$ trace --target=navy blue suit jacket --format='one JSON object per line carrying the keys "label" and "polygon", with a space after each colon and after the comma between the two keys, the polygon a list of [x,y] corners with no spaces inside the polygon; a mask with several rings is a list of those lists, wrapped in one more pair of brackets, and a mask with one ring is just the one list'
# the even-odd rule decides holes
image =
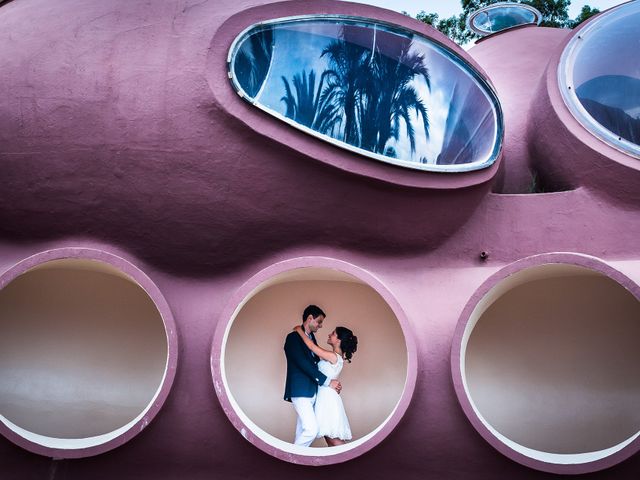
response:
{"label": "navy blue suit jacket", "polygon": [[[284,399],[290,402],[292,397],[313,397],[317,392],[317,386],[325,383],[327,377],[319,371],[317,365],[318,357],[309,350],[297,332],[294,331],[288,334],[285,341],[284,348],[287,364],[287,368]],[[315,344],[315,337],[311,334],[312,339]]]}

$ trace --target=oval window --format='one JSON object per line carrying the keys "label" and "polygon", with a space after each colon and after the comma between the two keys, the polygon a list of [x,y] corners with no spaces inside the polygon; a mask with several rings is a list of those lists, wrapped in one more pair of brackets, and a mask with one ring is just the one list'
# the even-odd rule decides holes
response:
{"label": "oval window", "polygon": [[228,58],[230,78],[234,87],[242,97],[261,109],[295,127],[338,146],[376,159],[410,168],[435,171],[464,171],[491,166],[499,153],[502,134],[502,116],[496,95],[478,72],[457,55],[431,40],[399,27],[359,18],[336,16],[319,16],[274,20],[249,27],[233,43]]}
{"label": "oval window", "polygon": [[628,2],[597,17],[576,33],[563,52],[559,69],[559,85],[565,103],[576,118],[584,127],[615,148],[640,159],[640,72],[637,61],[637,50],[640,43],[640,2]]}
{"label": "oval window", "polygon": [[484,36],[517,26],[532,24],[538,25],[541,21],[541,13],[535,8],[525,4],[503,3],[498,3],[486,7],[473,12],[469,17],[467,21],[468,28],[478,35]]}

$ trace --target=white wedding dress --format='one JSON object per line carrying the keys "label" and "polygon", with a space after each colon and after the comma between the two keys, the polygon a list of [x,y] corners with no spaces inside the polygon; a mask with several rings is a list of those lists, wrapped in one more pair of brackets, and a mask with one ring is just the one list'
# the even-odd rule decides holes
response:
{"label": "white wedding dress", "polygon": [[[326,386],[319,386],[314,409],[319,429],[318,437],[326,436],[332,438],[338,438],[344,440],[350,440],[352,437],[350,426],[346,415],[341,397],[334,389]],[[330,379],[337,379],[343,367],[344,362],[342,356],[337,356],[337,361],[334,365],[325,360],[320,360],[318,364],[318,369]]]}

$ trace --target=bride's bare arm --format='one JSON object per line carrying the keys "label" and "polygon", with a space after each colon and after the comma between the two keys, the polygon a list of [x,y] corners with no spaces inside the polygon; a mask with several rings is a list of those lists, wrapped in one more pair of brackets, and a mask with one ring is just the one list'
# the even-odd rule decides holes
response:
{"label": "bride's bare arm", "polygon": [[300,336],[304,342],[307,347],[320,358],[334,364],[337,362],[337,354],[332,351],[324,349],[315,344],[304,332],[301,326],[297,325],[294,329]]}

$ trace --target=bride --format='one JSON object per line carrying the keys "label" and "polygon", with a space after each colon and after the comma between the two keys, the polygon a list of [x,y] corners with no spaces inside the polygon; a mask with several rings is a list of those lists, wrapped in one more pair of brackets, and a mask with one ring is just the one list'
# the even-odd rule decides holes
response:
{"label": "bride", "polygon": [[[352,438],[350,427],[340,395],[333,389],[327,386],[319,386],[314,409],[318,426],[318,438],[324,436],[328,446],[334,446],[341,445]],[[328,350],[318,346],[305,334],[303,329],[298,324],[294,329],[300,336],[310,350],[320,358],[318,369],[330,379],[337,379],[343,367],[345,358],[350,364],[351,359],[357,348],[357,338],[349,328],[338,326],[328,337],[327,343],[331,346],[333,350]]]}

